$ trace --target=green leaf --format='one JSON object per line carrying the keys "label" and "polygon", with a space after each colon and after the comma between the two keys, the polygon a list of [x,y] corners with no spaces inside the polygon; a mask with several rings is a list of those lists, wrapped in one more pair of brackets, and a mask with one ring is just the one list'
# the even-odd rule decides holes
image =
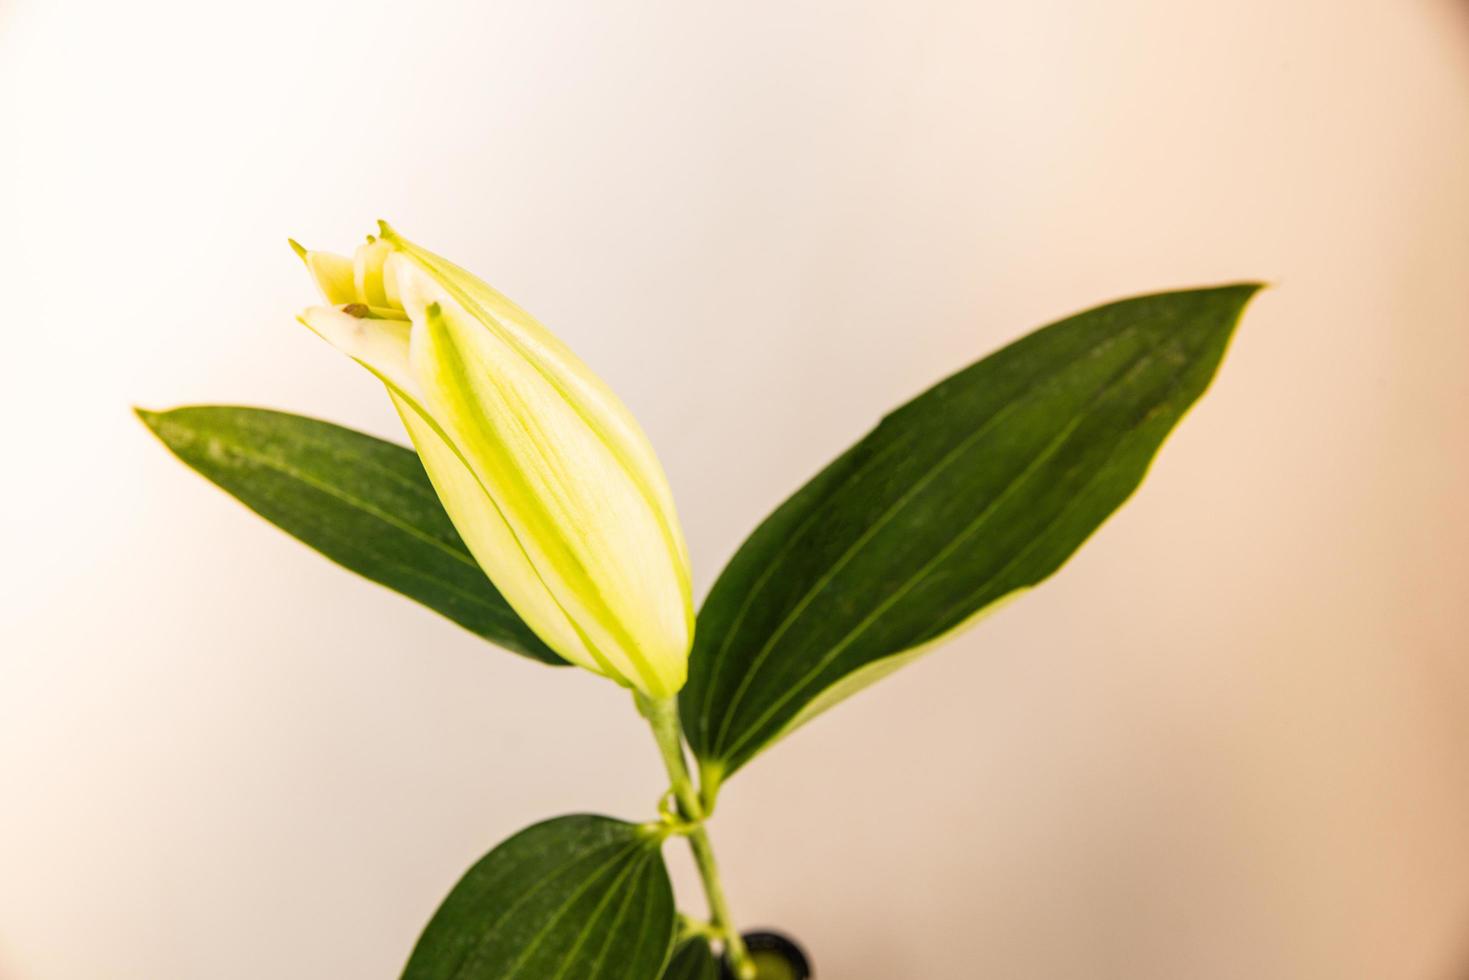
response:
{"label": "green leaf", "polygon": [[657,980],[675,936],[676,916],[670,883],[660,854],[661,836],[643,827],[597,815],[563,816],[532,826],[502,843],[469,870],[438,909],[417,944],[402,976],[407,980]]}
{"label": "green leaf", "polygon": [[999,601],[1053,574],[1138,486],[1161,443],[1213,377],[1244,306],[1259,286],[1242,284],[1138,297],[1100,307],[1047,326],[952,376],[900,408],[775,511],[742,546],[717,581],[701,611],[681,712],[689,740],[711,778],[730,774],[768,745],[821,711],[918,655]]}
{"label": "green leaf", "polygon": [[661,980],[719,980],[720,974],[718,963],[713,954],[706,939],[702,937],[693,937],[682,942],[676,947],[668,964],[661,975]]}
{"label": "green leaf", "polygon": [[414,451],[326,422],[269,410],[230,406],[193,406],[164,412],[136,411],[140,418],[178,458],[271,522],[348,569],[416,600],[499,646],[549,664],[564,664],[523,622],[486,577],[452,527]]}

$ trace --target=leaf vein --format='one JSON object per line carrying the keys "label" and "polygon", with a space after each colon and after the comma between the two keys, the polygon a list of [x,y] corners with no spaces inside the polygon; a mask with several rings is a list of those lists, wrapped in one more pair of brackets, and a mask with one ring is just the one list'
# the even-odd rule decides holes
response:
{"label": "leaf vein", "polygon": [[244,446],[236,444],[232,447],[235,454],[246,460],[297,481],[372,517],[452,557],[462,563],[478,569],[478,565],[467,552],[458,549],[360,498],[356,497],[283,462],[252,452]]}
{"label": "leaf vein", "polygon": [[[1040,465],[1056,451],[1084,417],[1082,413],[1075,416],[1032,463],[1006,487],[1005,491],[936,556],[928,562],[852,629],[807,672],[797,684],[793,685],[762,714],[727,751],[732,756],[791,699],[797,695],[870,626],[923,579],[988,520],[999,503],[1033,474]],[[983,584],[968,594],[970,598],[980,594],[1036,548],[1046,533],[1064,518],[1107,469],[1114,454],[1109,454],[1107,462],[1097,468],[1082,487],[1019,554],[986,578]],[[1156,356],[1156,352],[1151,352],[1131,364],[1121,378],[1107,385],[1092,399],[1093,403],[1127,381],[1128,377],[1145,369]],[[944,619],[965,603],[952,604]],[[1124,435],[1134,431],[1141,422],[1125,429]],[[1169,390],[1169,397],[1178,386],[1176,382]]]}
{"label": "leaf vein", "polygon": [[[930,469],[879,516],[812,585],[767,639],[746,672],[725,710],[725,716],[718,734],[714,740],[715,752],[723,758],[734,754],[722,744],[734,720],[737,708],[778,641],[836,576],[885,527],[931,483],[980,439],[1006,418],[1018,406],[1026,402],[1028,398],[1016,398],[1008,402],[991,416],[978,428],[963,438],[944,454]],[[1150,321],[1142,320],[1108,337],[1076,360],[1086,359],[1142,329]]]}

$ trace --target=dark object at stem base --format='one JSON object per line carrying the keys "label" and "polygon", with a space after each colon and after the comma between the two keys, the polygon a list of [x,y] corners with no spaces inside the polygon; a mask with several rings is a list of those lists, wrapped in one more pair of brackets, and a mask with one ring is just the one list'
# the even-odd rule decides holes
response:
{"label": "dark object at stem base", "polygon": [[[775,932],[762,931],[743,934],[743,939],[758,968],[757,980],[810,980],[813,975],[807,958],[802,949],[790,938]],[[737,980],[726,961],[723,965],[722,980]]]}

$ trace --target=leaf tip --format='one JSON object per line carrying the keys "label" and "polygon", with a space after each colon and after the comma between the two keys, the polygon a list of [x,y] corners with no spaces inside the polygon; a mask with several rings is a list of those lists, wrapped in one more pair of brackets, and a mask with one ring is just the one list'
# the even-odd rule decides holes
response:
{"label": "leaf tip", "polygon": [[1246,309],[1262,291],[1273,288],[1275,284],[1269,281],[1261,280],[1249,280],[1237,282],[1225,288],[1233,291],[1236,295],[1237,301],[1232,318],[1236,326],[1243,317]]}
{"label": "leaf tip", "polygon": [[1261,292],[1274,287],[1275,283],[1267,280],[1243,280],[1219,286],[1219,291],[1234,293],[1238,295],[1241,307],[1245,305]]}

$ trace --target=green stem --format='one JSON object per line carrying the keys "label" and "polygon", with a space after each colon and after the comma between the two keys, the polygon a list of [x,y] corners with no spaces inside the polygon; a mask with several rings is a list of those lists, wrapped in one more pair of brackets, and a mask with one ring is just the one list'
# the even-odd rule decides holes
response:
{"label": "green stem", "polygon": [[683,817],[695,825],[687,836],[707,897],[712,924],[724,941],[731,966],[740,980],[755,980],[756,970],[729,911],[711,841],[703,823],[707,814],[704,804],[694,786],[683,751],[683,743],[676,699],[648,699],[637,693],[636,698],[639,710],[649,721],[670,779],[671,788]]}

